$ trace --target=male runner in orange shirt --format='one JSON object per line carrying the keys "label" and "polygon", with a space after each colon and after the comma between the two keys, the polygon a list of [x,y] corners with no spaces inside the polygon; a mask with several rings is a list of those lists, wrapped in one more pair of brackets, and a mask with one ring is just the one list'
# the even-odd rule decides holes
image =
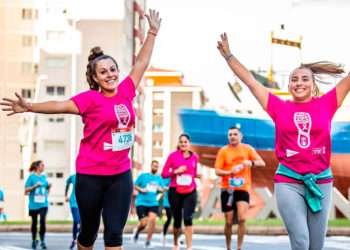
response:
{"label": "male runner in orange shirt", "polygon": [[246,229],[245,226],[245,215],[249,207],[249,191],[251,188],[251,167],[264,167],[265,163],[257,153],[254,148],[249,145],[241,143],[242,137],[242,133],[238,127],[231,127],[228,131],[228,136],[229,144],[221,148],[218,152],[215,164],[216,174],[221,177],[221,203],[222,211],[225,215],[225,234],[227,250],[231,250],[231,239],[234,214],[235,211],[238,218],[238,227],[237,250],[241,250]]}

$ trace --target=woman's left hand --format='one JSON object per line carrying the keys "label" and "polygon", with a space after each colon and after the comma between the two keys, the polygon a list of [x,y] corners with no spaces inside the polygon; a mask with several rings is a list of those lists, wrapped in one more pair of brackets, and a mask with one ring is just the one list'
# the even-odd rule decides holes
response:
{"label": "woman's left hand", "polygon": [[152,9],[150,9],[149,12],[149,14],[145,14],[146,17],[148,21],[149,27],[149,31],[155,34],[157,34],[159,30],[161,22],[162,19],[159,16],[159,12]]}

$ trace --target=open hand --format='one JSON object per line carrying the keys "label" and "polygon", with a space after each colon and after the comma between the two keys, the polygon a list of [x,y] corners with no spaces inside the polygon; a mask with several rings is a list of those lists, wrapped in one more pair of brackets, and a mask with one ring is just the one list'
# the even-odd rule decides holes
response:
{"label": "open hand", "polygon": [[3,106],[2,111],[9,111],[10,113],[6,114],[9,116],[19,113],[27,112],[29,109],[30,104],[27,102],[25,100],[22,96],[17,93],[15,93],[17,100],[15,100],[7,98],[3,98],[3,102],[0,102],[0,106],[1,104]]}
{"label": "open hand", "polygon": [[148,21],[149,27],[149,31],[150,31],[155,34],[157,34],[160,27],[161,21],[162,20],[159,16],[159,12],[152,9],[150,9],[149,12],[149,14],[145,14],[146,17]]}

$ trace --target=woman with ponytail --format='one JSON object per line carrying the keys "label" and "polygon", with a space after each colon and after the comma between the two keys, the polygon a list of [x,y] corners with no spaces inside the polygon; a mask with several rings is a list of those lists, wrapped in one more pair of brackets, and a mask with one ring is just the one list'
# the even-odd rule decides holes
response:
{"label": "woman with ponytail", "polygon": [[223,33],[217,47],[233,73],[237,75],[250,90],[275,123],[276,131],[275,153],[280,163],[275,176],[275,192],[278,208],[288,232],[292,250],[319,250],[323,249],[331,200],[333,178],[330,166],[331,144],[331,122],[335,113],[350,90],[350,77],[348,76],[339,81],[333,89],[320,97],[317,84],[322,81],[322,75],[339,76],[344,72],[341,66],[330,62],[319,62],[301,65],[290,73],[288,88],[293,100],[285,101],[269,92],[238,60],[230,51],[227,35]]}
{"label": "woman with ponytail", "polygon": [[129,74],[124,80],[120,81],[119,69],[115,59],[106,54],[98,47],[92,48],[88,61],[86,76],[90,90],[81,93],[65,101],[53,101],[38,103],[29,103],[16,92],[17,100],[5,98],[1,105],[5,106],[4,111],[9,111],[9,115],[26,112],[30,112],[50,114],[63,113],[81,115],[84,125],[84,135],[81,141],[79,153],[76,162],[76,195],[81,221],[80,231],[77,244],[79,250],[92,250],[99,229],[101,213],[104,224],[104,241],[106,250],[122,250],[122,234],[129,212],[133,187],[132,177],[130,171],[131,165],[129,157],[129,152],[134,140],[135,114],[132,103],[136,94],[136,90],[150,61],[155,41],[161,22],[158,12],[151,10],[146,16],[149,26],[149,30],[133,66]]}
{"label": "woman with ponytail", "polygon": [[40,229],[39,233],[40,241],[40,249],[47,249],[45,241],[46,225],[46,217],[48,210],[48,193],[51,186],[48,182],[46,177],[47,176],[43,174],[45,166],[41,160],[33,161],[29,169],[30,174],[25,183],[25,195],[29,195],[29,215],[32,220],[31,226],[32,240],[32,249],[37,249],[38,245],[37,234],[37,227],[38,217],[40,217]]}
{"label": "woman with ponytail", "polygon": [[177,150],[169,154],[161,174],[163,178],[170,178],[169,190],[168,197],[174,220],[173,225],[173,250],[180,250],[179,239],[181,232],[182,219],[184,222],[185,228],[184,230],[186,242],[186,250],[192,250],[193,219],[197,202],[197,194],[195,178],[200,178],[201,176],[197,168],[199,158],[197,154],[193,153],[190,149],[190,137],[186,134],[181,134],[178,139]]}

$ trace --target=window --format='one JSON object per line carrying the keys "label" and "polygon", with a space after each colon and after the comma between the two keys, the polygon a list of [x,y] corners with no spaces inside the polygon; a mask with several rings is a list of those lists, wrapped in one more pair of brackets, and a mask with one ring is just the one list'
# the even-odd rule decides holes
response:
{"label": "window", "polygon": [[23,8],[22,11],[22,19],[25,20],[31,20],[38,19],[38,17],[39,13],[37,9],[33,9]]}
{"label": "window", "polygon": [[22,8],[22,19],[24,20],[28,20],[32,19],[32,9],[28,9],[24,8],[23,10]]}
{"label": "window", "polygon": [[153,124],[152,128],[153,132],[162,132],[163,127],[162,124]]}
{"label": "window", "polygon": [[33,70],[35,74],[38,74],[38,70],[39,68],[38,64],[34,64],[33,66]]}
{"label": "window", "polygon": [[32,92],[34,92],[30,89],[22,89],[21,92],[21,96],[24,98],[31,99],[32,97]]}
{"label": "window", "polygon": [[64,174],[61,172],[57,172],[56,174],[56,178],[63,178]]}
{"label": "window", "polygon": [[25,47],[31,47],[33,44],[33,37],[29,35],[26,35],[22,36],[22,46]]}
{"label": "window", "polygon": [[60,123],[64,122],[64,117],[59,117],[53,118],[55,117],[49,117],[48,120],[48,122],[52,123],[57,122],[55,123]]}
{"label": "window", "polygon": [[57,95],[60,96],[64,96],[65,94],[65,87],[61,86],[57,87]]}
{"label": "window", "polygon": [[156,148],[161,148],[162,146],[162,141],[158,140],[154,140],[153,143],[153,147]]}
{"label": "window", "polygon": [[46,91],[47,95],[54,96],[52,95],[63,96],[65,95],[65,87],[63,86],[46,86]]}
{"label": "window", "polygon": [[49,95],[53,96],[55,92],[55,87],[51,86],[47,86],[46,88],[46,92],[48,96]]}

